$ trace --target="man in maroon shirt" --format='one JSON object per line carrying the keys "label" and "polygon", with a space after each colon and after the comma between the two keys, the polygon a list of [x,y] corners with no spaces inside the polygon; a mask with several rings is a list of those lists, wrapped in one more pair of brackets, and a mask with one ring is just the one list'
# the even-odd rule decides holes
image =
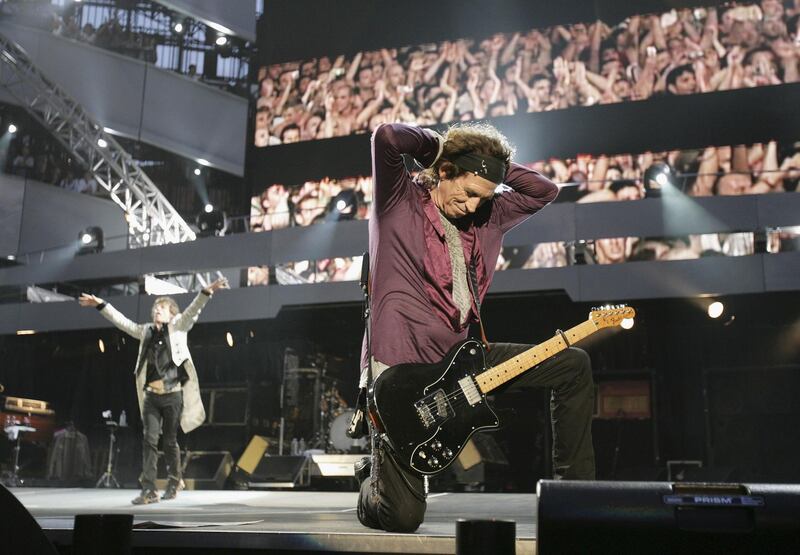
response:
{"label": "man in maroon shirt", "polygon": [[[468,124],[451,127],[444,138],[432,131],[402,124],[386,124],[377,128],[372,139],[374,198],[369,225],[371,320],[369,350],[366,335],[362,355],[362,387],[366,387],[369,364],[373,378],[387,367],[403,363],[438,363],[455,343],[467,337],[469,325],[479,321],[479,311],[470,288],[476,282],[479,302],[490,286],[504,234],[555,199],[559,189],[543,175],[510,162],[513,152],[505,137],[487,124]],[[553,463],[556,478],[593,479],[595,471],[591,434],[593,386],[589,356],[581,349],[571,348],[518,378],[510,387],[552,387]],[[368,527],[407,533],[416,530],[424,518],[426,485],[422,477],[395,461],[387,444],[373,452],[370,478],[362,481],[358,509],[359,520]],[[493,344],[486,361],[491,367],[527,349],[531,345]],[[405,169],[403,155],[409,155],[426,168],[415,181]],[[366,478],[368,467],[358,470],[359,477]]]}

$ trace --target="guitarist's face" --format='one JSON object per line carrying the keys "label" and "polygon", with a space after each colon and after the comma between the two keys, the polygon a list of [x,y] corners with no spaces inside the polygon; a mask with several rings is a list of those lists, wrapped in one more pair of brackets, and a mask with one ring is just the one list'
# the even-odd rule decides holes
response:
{"label": "guitarist's face", "polygon": [[457,219],[472,214],[483,204],[493,198],[496,185],[490,181],[472,173],[465,173],[453,179],[446,179],[442,171],[438,187],[431,192],[432,199],[441,212],[450,219]]}

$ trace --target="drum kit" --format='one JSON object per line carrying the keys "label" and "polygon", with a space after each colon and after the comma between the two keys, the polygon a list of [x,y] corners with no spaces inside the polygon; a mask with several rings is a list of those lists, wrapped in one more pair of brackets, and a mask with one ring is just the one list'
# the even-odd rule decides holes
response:
{"label": "drum kit", "polygon": [[327,447],[326,452],[341,453],[361,453],[365,452],[367,444],[366,438],[352,439],[345,434],[356,411],[347,405],[341,397],[334,383],[326,393],[332,398],[339,401],[321,403],[321,411],[324,416],[323,420],[327,422],[327,435],[323,437],[323,442]]}
{"label": "drum kit", "polygon": [[[284,376],[284,388],[283,411],[288,433],[283,438],[312,438],[306,444],[309,449],[316,449],[335,454],[348,453],[365,453],[367,446],[366,438],[352,439],[345,434],[355,410],[350,407],[338,389],[338,380],[327,376],[324,368],[298,368],[287,370]],[[308,411],[312,407],[316,407],[317,411]]]}

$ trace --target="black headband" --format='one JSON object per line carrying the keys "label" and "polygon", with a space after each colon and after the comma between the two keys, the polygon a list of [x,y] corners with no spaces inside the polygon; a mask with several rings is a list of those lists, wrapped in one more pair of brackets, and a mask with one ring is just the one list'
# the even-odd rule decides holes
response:
{"label": "black headband", "polygon": [[455,164],[464,170],[473,173],[490,181],[495,184],[499,184],[503,182],[507,169],[507,165],[505,161],[491,156],[484,156],[471,153],[463,153],[444,157],[445,159]]}

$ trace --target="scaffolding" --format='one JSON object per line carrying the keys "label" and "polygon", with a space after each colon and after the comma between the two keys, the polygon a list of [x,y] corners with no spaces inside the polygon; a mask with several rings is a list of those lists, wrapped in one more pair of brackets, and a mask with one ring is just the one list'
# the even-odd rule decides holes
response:
{"label": "scaffolding", "polygon": [[93,176],[100,186],[107,191],[111,199],[123,209],[128,226],[128,243],[131,248],[177,243],[194,240],[195,233],[149,178],[138,166],[135,161],[104,128],[86,113],[82,106],[39,70],[20,46],[0,33],[0,86],[4,89],[57,139]]}

